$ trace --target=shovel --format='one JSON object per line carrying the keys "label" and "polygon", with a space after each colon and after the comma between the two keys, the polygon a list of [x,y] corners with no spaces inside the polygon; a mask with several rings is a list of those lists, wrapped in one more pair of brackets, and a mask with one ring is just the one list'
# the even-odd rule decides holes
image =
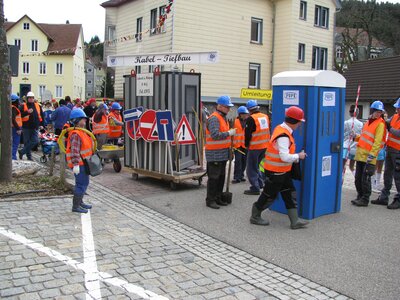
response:
{"label": "shovel", "polygon": [[232,203],[232,198],[233,194],[230,192],[229,191],[230,180],[231,174],[231,169],[233,157],[232,149],[233,151],[232,145],[233,141],[233,137],[231,137],[232,142],[231,144],[229,156],[228,174],[227,178],[226,187],[226,191],[222,193],[222,201],[227,203],[230,204]]}

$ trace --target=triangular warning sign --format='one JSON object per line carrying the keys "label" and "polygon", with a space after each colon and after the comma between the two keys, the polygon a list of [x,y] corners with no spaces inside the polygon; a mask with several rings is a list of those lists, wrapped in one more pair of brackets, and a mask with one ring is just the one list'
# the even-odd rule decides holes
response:
{"label": "triangular warning sign", "polygon": [[159,140],[157,128],[157,124],[156,120],[153,124],[150,132],[151,132],[149,136],[148,141],[157,141]]}
{"label": "triangular warning sign", "polygon": [[[196,144],[196,139],[192,130],[189,122],[186,116],[187,115],[182,115],[182,117],[179,123],[175,132],[176,136],[177,136],[178,144]],[[175,145],[175,140],[173,143],[172,141],[172,145]]]}

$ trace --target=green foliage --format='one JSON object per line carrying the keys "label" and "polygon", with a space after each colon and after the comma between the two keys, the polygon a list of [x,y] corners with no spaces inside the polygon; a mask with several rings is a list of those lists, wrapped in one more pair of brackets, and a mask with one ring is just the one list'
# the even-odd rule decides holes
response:
{"label": "green foliage", "polygon": [[103,57],[104,43],[101,43],[99,37],[97,36],[93,36],[95,37],[92,37],[89,43],[87,43],[85,42],[86,51],[86,55],[96,62],[101,62],[103,61]]}

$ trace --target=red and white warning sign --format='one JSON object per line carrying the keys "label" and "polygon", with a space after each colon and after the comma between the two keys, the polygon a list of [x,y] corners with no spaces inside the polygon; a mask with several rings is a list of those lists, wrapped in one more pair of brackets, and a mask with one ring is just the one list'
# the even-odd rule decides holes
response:
{"label": "red and white warning sign", "polygon": [[129,137],[133,140],[137,140],[141,138],[141,134],[139,130],[139,119],[135,120],[126,122],[126,130]]}
{"label": "red and white warning sign", "polygon": [[157,125],[156,116],[156,111],[151,109],[145,111],[142,115],[140,119],[140,133],[144,140],[149,141],[157,141],[158,139]]}
{"label": "red and white warning sign", "polygon": [[[196,139],[192,130],[189,122],[186,116],[187,115],[182,115],[182,117],[179,123],[175,132],[177,136],[178,144],[196,144]],[[175,141],[171,143],[173,144],[171,145],[175,145]]]}

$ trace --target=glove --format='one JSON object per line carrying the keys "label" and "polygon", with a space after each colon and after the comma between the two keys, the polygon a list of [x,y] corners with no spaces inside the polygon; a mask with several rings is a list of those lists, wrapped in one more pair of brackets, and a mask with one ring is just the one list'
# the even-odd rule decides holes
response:
{"label": "glove", "polygon": [[236,128],[232,128],[228,130],[229,136],[231,136],[235,135],[236,131]]}
{"label": "glove", "polygon": [[77,165],[73,167],[73,172],[76,176],[77,175],[80,173],[80,169],[79,165]]}
{"label": "glove", "polygon": [[393,127],[390,125],[390,121],[388,119],[386,122],[386,127],[388,132],[390,132],[390,129]]}
{"label": "glove", "polygon": [[368,165],[374,158],[375,160],[375,156],[370,154],[369,154],[367,158],[367,161],[366,161]]}
{"label": "glove", "polygon": [[365,171],[366,175],[371,176],[373,176],[375,172],[375,165],[367,163],[365,169]]}

